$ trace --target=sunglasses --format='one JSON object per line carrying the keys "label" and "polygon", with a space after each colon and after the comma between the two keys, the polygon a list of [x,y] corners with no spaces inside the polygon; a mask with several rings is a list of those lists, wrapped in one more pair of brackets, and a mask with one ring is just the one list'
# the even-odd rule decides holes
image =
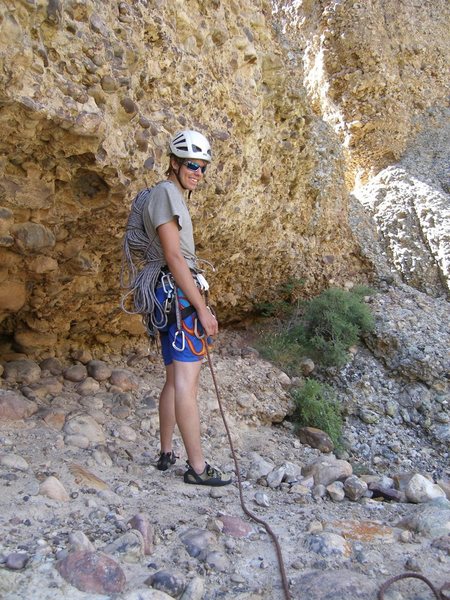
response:
{"label": "sunglasses", "polygon": [[195,162],[189,161],[187,161],[183,163],[188,169],[192,171],[196,171],[199,169],[201,169],[201,173],[204,174],[205,174],[207,167],[207,165],[203,166],[202,166]]}

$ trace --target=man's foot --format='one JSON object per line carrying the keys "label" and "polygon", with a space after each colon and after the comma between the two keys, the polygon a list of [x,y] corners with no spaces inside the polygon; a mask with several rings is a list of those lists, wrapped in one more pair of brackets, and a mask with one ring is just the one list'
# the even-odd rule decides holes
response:
{"label": "man's foot", "polygon": [[188,468],[184,475],[184,482],[190,484],[213,486],[223,486],[231,483],[231,478],[227,478],[227,476],[217,469],[212,467],[207,462],[204,470],[201,474],[197,474],[188,462]]}
{"label": "man's foot", "polygon": [[162,471],[166,471],[170,465],[174,465],[176,461],[176,457],[173,451],[167,453],[161,452],[156,466],[158,470]]}

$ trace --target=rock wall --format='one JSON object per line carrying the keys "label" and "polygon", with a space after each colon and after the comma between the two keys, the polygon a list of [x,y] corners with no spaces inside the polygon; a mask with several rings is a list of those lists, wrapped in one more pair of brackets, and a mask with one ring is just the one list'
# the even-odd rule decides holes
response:
{"label": "rock wall", "polygon": [[[209,259],[218,270],[209,274],[221,323],[238,321],[260,301],[275,297],[278,286],[292,278],[302,280],[305,296],[331,284],[366,280],[373,269],[348,225],[348,187],[356,181],[364,184],[381,169],[398,161],[421,133],[440,127],[446,89],[445,67],[449,54],[447,30],[449,9],[443,0],[429,4],[405,1],[270,3],[264,0],[189,1],[5,0],[0,7],[0,123],[2,128],[0,170],[0,353],[63,354],[86,345],[121,350],[143,339],[140,320],[121,314],[119,285],[121,241],[130,202],[138,190],[165,177],[167,140],[174,131],[187,127],[200,128],[212,141],[215,159],[202,189],[190,199],[200,257]],[[433,279],[420,288],[442,294],[442,264],[433,256]]]}
{"label": "rock wall", "polygon": [[124,316],[119,309],[119,278],[121,241],[130,201],[137,190],[162,178],[167,167],[166,148],[169,135],[184,127],[200,128],[212,141],[215,159],[202,191],[194,195],[191,204],[200,256],[211,260],[218,270],[209,276],[214,284],[214,298],[222,321],[237,320],[257,302],[271,297],[279,284],[293,277],[304,280],[305,295],[330,283],[363,277],[367,269],[346,222],[347,194],[344,183],[344,165],[339,141],[331,128],[311,111],[299,71],[291,68],[272,28],[270,3],[263,1],[182,1],[7,0],[0,6],[0,123],[2,128],[0,174],[0,317],[3,336],[1,352],[62,353],[85,344],[121,349],[125,339],[143,332],[138,318]]}
{"label": "rock wall", "polygon": [[291,51],[300,56],[305,69],[304,80],[315,110],[337,131],[344,146],[348,151],[348,168],[354,179],[358,177],[365,179],[382,168],[399,160],[418,133],[443,119],[435,110],[447,106],[448,96],[448,61],[450,54],[450,40],[448,33],[450,22],[450,9],[447,1],[420,2],[413,0],[371,0],[367,2],[350,1],[308,0],[296,3],[275,0],[277,16],[291,45]]}
{"label": "rock wall", "polygon": [[[450,56],[450,7],[444,0],[426,3],[409,0],[385,0],[333,2],[306,0],[300,3],[275,2],[278,20],[292,59],[304,69],[304,82],[314,109],[336,132],[346,153],[346,176],[350,187],[355,187],[355,196],[374,219],[379,229],[380,250],[386,253],[390,267],[408,284],[434,296],[448,296],[450,277],[450,234],[448,152],[450,136],[448,64]],[[355,232],[363,247],[367,245],[364,231]]]}

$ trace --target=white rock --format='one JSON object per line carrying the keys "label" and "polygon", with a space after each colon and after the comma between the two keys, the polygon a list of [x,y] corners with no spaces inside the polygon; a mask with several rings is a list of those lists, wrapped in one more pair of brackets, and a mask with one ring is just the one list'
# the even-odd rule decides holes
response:
{"label": "white rock", "polygon": [[279,487],[282,482],[285,475],[285,469],[282,467],[278,467],[280,468],[275,469],[268,474],[267,477],[267,482],[270,488],[274,489]]}
{"label": "white rock", "polygon": [[267,495],[268,494],[266,494],[262,492],[256,492],[255,495],[255,502],[260,506],[269,507],[270,505],[269,499]]}
{"label": "white rock", "polygon": [[274,464],[267,461],[257,453],[252,453],[251,459],[252,457],[251,463],[248,470],[247,476],[249,480],[256,480],[260,478],[268,475],[274,468]]}
{"label": "white rock", "polygon": [[135,441],[137,437],[136,433],[133,428],[127,425],[123,425],[118,428],[118,434],[120,439],[124,441]]}
{"label": "white rock", "polygon": [[413,503],[423,503],[439,497],[445,497],[445,493],[440,486],[428,480],[427,478],[420,474],[415,474],[411,479],[408,484],[405,491],[407,500]]}
{"label": "white rock", "polygon": [[93,457],[97,464],[101,466],[107,467],[111,467],[113,463],[113,462],[111,458],[108,453],[104,450],[98,450],[98,449],[93,452]]}
{"label": "white rock", "polygon": [[0,457],[0,465],[17,470],[22,471],[27,471],[29,468],[29,464],[24,458],[19,455],[11,454],[2,454]]}
{"label": "white rock", "polygon": [[62,483],[54,476],[49,476],[40,486],[39,493],[50,498],[54,500],[65,502],[70,500],[69,496]]}
{"label": "white rock", "polygon": [[95,547],[87,537],[82,531],[76,531],[70,533],[68,539],[70,545],[71,551],[85,550],[88,551],[94,551]]}
{"label": "white rock", "polygon": [[284,372],[280,372],[278,375],[278,379],[280,383],[283,387],[290,387],[292,384],[290,377]]}
{"label": "white rock", "polygon": [[336,502],[340,502],[344,500],[345,496],[344,488],[344,484],[340,481],[336,481],[326,487],[328,493],[331,499]]}
{"label": "white rock", "polygon": [[89,441],[94,444],[103,444],[105,441],[105,436],[102,428],[93,418],[88,415],[78,415],[66,421],[64,428],[65,433],[75,435],[80,434],[88,438]]}

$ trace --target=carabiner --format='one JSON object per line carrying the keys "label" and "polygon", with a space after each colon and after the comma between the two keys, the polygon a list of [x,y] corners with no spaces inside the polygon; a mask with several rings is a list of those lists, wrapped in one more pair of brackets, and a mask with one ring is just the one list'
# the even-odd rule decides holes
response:
{"label": "carabiner", "polygon": [[[185,348],[185,335],[184,331],[180,330],[179,330],[175,332],[174,340],[172,344],[173,348],[178,351],[182,352]],[[182,340],[182,344],[181,347],[177,347],[177,337],[181,335]]]}
{"label": "carabiner", "polygon": [[201,335],[199,334],[198,329],[198,318],[195,318],[194,323],[194,332],[195,336],[199,339],[203,339],[205,337],[205,333],[204,333]]}
{"label": "carabiner", "polygon": [[168,296],[164,301],[163,308],[165,314],[169,314],[171,310],[173,298],[172,296]]}
{"label": "carabiner", "polygon": [[161,281],[162,286],[165,293],[171,296],[173,292],[174,288],[174,286],[171,279],[171,273],[167,273],[162,276]]}

